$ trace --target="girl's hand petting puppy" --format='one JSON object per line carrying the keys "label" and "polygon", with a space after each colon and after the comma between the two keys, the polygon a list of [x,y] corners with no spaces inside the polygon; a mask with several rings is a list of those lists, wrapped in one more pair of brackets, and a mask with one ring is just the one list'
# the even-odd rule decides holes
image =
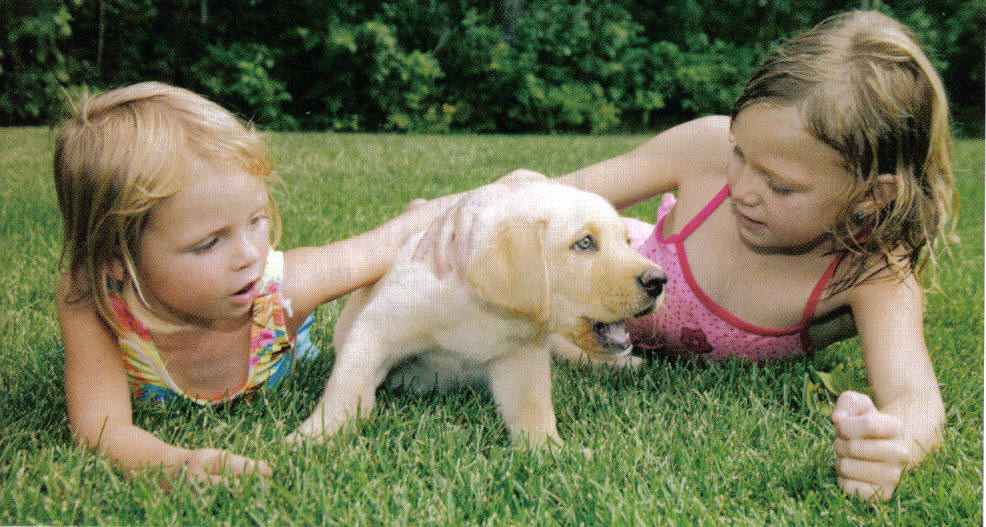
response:
{"label": "girl's hand petting puppy", "polygon": [[[417,246],[413,259],[417,261],[432,260],[436,276],[442,278],[454,272],[459,278],[464,275],[466,265],[472,250],[472,234],[477,215],[482,208],[490,206],[503,206],[502,193],[515,185],[548,179],[543,174],[525,169],[517,169],[505,175],[494,182],[465,193],[449,196],[441,199],[456,198],[455,202],[428,227]],[[416,207],[418,203],[411,203],[409,207]]]}

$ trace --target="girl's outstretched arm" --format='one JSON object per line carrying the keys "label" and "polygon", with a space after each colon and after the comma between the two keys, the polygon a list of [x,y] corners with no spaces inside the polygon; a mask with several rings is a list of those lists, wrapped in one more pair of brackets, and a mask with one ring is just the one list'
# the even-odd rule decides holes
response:
{"label": "girl's outstretched arm", "polygon": [[834,444],[839,485],[847,494],[858,495],[864,499],[890,499],[904,469],[920,462],[939,444],[944,417],[944,407],[934,372],[926,349],[923,330],[923,293],[915,278],[910,275],[905,280],[879,279],[868,281],[857,287],[852,296],[851,304],[863,350],[868,380],[874,394],[874,400],[863,394],[848,391],[840,396],[832,415],[838,437]]}
{"label": "girl's outstretched arm", "polygon": [[57,290],[57,310],[65,351],[65,389],[69,422],[76,444],[89,446],[131,474],[141,469],[159,467],[172,474],[179,474],[184,467],[191,478],[212,482],[222,481],[225,477],[256,473],[269,476],[270,468],[264,463],[216,449],[189,450],[166,443],[147,431],[133,424],[129,389],[122,355],[112,331],[97,314],[91,301],[68,302],[69,280],[64,276]]}
{"label": "girl's outstretched arm", "polygon": [[713,115],[699,118],[680,124],[662,132],[635,149],[615,157],[607,159],[560,177],[560,182],[595,193],[605,198],[618,209],[623,209],[662,193],[676,189],[687,180],[694,180],[714,170],[721,162],[721,149],[728,143],[730,119],[726,116]]}
{"label": "girl's outstretched arm", "polygon": [[371,230],[349,238],[319,246],[294,248],[285,252],[284,289],[285,298],[290,299],[292,311],[291,320],[298,324],[321,304],[375,282],[391,267],[399,250],[411,235],[423,230],[450,206],[458,201],[465,194],[454,194],[415,204],[402,214]]}

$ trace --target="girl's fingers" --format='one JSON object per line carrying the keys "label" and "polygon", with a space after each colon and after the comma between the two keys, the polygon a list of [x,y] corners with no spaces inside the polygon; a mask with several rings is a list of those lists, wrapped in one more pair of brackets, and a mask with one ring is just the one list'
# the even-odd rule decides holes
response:
{"label": "girl's fingers", "polygon": [[465,275],[468,262],[472,253],[473,230],[476,228],[477,216],[474,211],[470,210],[465,215],[466,217],[459,229],[459,234],[455,240],[453,252],[456,271],[460,277]]}
{"label": "girl's fingers", "polygon": [[473,231],[476,225],[478,205],[470,203],[463,199],[431,224],[427,229],[418,244],[412,258],[416,261],[430,260],[437,277],[441,279],[453,271],[463,276],[472,251]]}
{"label": "girl's fingers", "polygon": [[[547,179],[542,174],[525,170],[516,170],[496,181],[465,194],[443,214],[430,224],[416,247],[412,258],[416,261],[424,261],[430,258],[436,275],[440,279],[455,271],[460,277],[465,275],[466,268],[473,251],[473,236],[481,210],[485,207],[503,206],[502,199],[505,186],[515,185],[519,183]],[[409,207],[415,206],[413,202]]]}
{"label": "girl's fingers", "polygon": [[427,200],[421,198],[417,198],[408,203],[404,210],[405,212],[409,212],[414,210],[427,203]]}
{"label": "girl's fingers", "polygon": [[839,438],[834,441],[834,450],[837,458],[848,458],[883,463],[905,465],[910,458],[907,446],[903,441],[891,439],[862,440],[858,439],[848,440]]}
{"label": "girl's fingers", "polygon": [[429,254],[433,254],[438,243],[437,239],[442,223],[445,218],[445,214],[431,223],[420,240],[412,257],[413,261],[422,261],[426,259]]}
{"label": "girl's fingers", "polygon": [[[206,484],[212,486],[217,486],[221,485],[226,486],[231,486],[231,480],[228,478],[224,476],[208,473],[203,470],[190,470],[185,477],[189,480],[199,484]],[[234,482],[237,480],[232,480]]]}
{"label": "girl's fingers", "polygon": [[451,214],[443,218],[436,243],[435,250],[435,267],[439,278],[446,276],[453,267],[451,260],[453,256],[452,244],[456,235],[457,226],[461,212],[461,206],[457,206],[451,212]]}
{"label": "girl's fingers", "polygon": [[890,489],[895,488],[904,468],[899,465],[893,465],[849,458],[842,458],[836,461],[836,471],[839,477],[848,480],[864,483],[868,483],[876,487]]}
{"label": "girl's fingers", "polygon": [[846,440],[861,439],[890,439],[900,437],[903,432],[903,424],[901,420],[893,415],[874,410],[859,415],[846,417],[835,421],[836,432],[839,437]]}
{"label": "girl's fingers", "polygon": [[199,449],[194,451],[190,463],[190,472],[200,471],[205,474],[218,476],[233,475],[251,475],[270,476],[273,472],[267,463],[231,453],[227,451],[215,449]]}
{"label": "girl's fingers", "polygon": [[838,483],[843,492],[847,495],[852,496],[865,501],[888,501],[892,496],[893,492],[893,488],[888,489],[868,482],[859,481],[847,478],[839,477]]}
{"label": "girl's fingers", "polygon": [[272,473],[272,469],[266,462],[252,459],[237,455],[230,454],[226,459],[225,467],[231,474],[251,476],[256,475],[264,477],[269,477]]}
{"label": "girl's fingers", "polygon": [[[435,274],[439,278],[443,278],[454,269],[460,269],[464,267],[463,252],[468,250],[468,244],[471,239],[472,222],[466,223],[463,219],[463,209],[467,207],[466,203],[466,196],[457,203],[451,207],[429,225],[419,242],[412,257],[414,261],[430,261]],[[466,248],[461,248],[464,242]]]}
{"label": "girl's fingers", "polygon": [[844,391],[838,398],[832,413],[832,421],[837,422],[848,417],[857,416],[876,409],[875,405],[871,399],[866,395],[858,392],[850,391]]}

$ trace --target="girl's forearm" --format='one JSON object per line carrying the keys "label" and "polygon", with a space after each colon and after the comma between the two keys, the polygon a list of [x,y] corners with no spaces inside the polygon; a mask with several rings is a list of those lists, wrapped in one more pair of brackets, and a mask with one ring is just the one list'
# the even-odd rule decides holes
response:
{"label": "girl's forearm", "polygon": [[442,212],[459,199],[458,194],[425,202],[371,230],[352,237],[322,246],[292,249],[292,263],[295,267],[285,273],[301,278],[300,282],[312,284],[317,291],[302,290],[295,293],[295,297],[301,300],[301,305],[306,305],[306,300],[313,302],[312,309],[319,304],[375,282],[392,266],[400,249],[411,235],[427,228]]}
{"label": "girl's forearm", "polygon": [[118,466],[129,474],[144,469],[159,467],[172,474],[180,471],[187,458],[188,451],[165,442],[146,430],[127,423],[116,422],[112,419],[108,418],[95,422],[89,423],[73,429],[77,444],[89,446]]}
{"label": "girl's forearm", "polygon": [[944,406],[939,393],[930,394],[904,396],[884,406],[880,411],[893,415],[902,420],[905,432],[908,438],[908,456],[910,464],[919,464],[933,450],[941,443],[945,418]]}

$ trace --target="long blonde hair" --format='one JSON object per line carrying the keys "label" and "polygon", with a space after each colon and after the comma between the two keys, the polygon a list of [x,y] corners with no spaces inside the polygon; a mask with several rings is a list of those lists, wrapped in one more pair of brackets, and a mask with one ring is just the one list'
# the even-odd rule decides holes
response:
{"label": "long blonde hair", "polygon": [[[919,274],[927,261],[935,262],[934,246],[954,233],[954,214],[957,207],[951,163],[952,144],[946,96],[940,78],[907,27],[877,11],[852,11],[828,18],[810,30],[783,43],[769,55],[748,82],[731,110],[733,119],[746,107],[763,101],[798,108],[808,131],[840,153],[855,183],[846,192],[852,205],[874,194],[878,174],[892,174],[896,179],[896,197],[875,215],[859,218],[852,207],[842,213],[832,231],[838,250],[846,251],[843,270],[831,286],[834,291],[844,290],[887,268],[901,278],[909,272]],[[879,256],[883,264],[873,267],[873,256]]]}
{"label": "long blonde hair", "polygon": [[[139,242],[149,214],[156,205],[176,192],[183,179],[200,164],[231,163],[266,180],[272,177],[272,167],[265,141],[250,125],[245,125],[223,108],[187,90],[155,82],[145,82],[113,90],[95,97],[83,94],[79,101],[70,101],[74,114],[60,125],[56,141],[53,167],[54,179],[64,226],[62,265],[68,260],[68,273],[72,287],[70,301],[92,299],[100,316],[117,332],[121,329],[110,305],[110,294],[120,294],[130,309],[141,321],[159,328],[176,329],[159,314],[153,313],[143,294],[138,271]],[[274,245],[280,234],[280,221],[276,206],[268,191],[268,214],[272,218]],[[122,283],[111,276],[115,266],[124,273]]]}

